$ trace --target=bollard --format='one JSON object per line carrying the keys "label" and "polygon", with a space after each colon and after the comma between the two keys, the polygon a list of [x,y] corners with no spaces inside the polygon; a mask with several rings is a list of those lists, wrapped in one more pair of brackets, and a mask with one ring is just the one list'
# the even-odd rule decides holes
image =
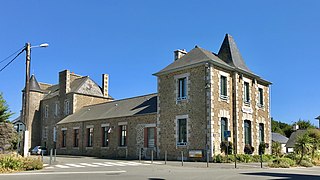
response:
{"label": "bollard", "polygon": [[54,162],[56,162],[56,149],[54,149]]}
{"label": "bollard", "polygon": [[207,149],[207,167],[209,167],[209,151]]}
{"label": "bollard", "polygon": [[153,149],[151,152],[151,164],[153,164]]}
{"label": "bollard", "polygon": [[165,164],[167,164],[167,151],[165,151]]}
{"label": "bollard", "polygon": [[181,151],[181,155],[182,165],[183,167],[183,151]]}
{"label": "bollard", "polygon": [[50,149],[50,158],[49,165],[53,164],[52,163],[52,161],[53,149]]}
{"label": "bollard", "polygon": [[41,160],[43,163],[43,157],[44,153],[45,152],[41,151]]}
{"label": "bollard", "polygon": [[141,148],[139,148],[139,162],[141,162]]}
{"label": "bollard", "polygon": [[234,153],[234,158],[235,164],[235,168],[237,168],[237,160],[236,153]]}
{"label": "bollard", "polygon": [[127,154],[125,155],[127,160],[128,156],[128,150],[127,147],[125,153]]}
{"label": "bollard", "polygon": [[260,153],[260,156],[261,168],[263,168],[263,162],[262,157],[262,153]]}

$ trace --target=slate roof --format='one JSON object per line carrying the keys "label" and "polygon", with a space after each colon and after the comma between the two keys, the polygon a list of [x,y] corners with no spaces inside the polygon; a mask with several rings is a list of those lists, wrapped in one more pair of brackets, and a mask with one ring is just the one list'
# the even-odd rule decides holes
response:
{"label": "slate roof", "polygon": [[204,49],[197,46],[185,55],[180,58],[176,60],[166,67],[153,75],[159,76],[158,75],[167,73],[187,67],[200,64],[209,62],[214,64],[220,67],[225,68],[231,70],[240,71],[244,73],[248,74],[268,84],[272,84],[271,83],[261,78],[252,72],[246,65],[234,40],[231,35],[227,34],[226,35],[223,42],[221,46],[218,54],[209,51]]}
{"label": "slate roof", "polygon": [[43,92],[43,90],[41,89],[39,84],[34,75],[32,75],[29,81],[30,91]]}
{"label": "slate roof", "polygon": [[87,106],[82,108],[73,114],[68,116],[59,122],[58,124],[63,124],[67,123],[80,122],[94,120],[114,118],[148,114],[157,112],[157,94],[151,94],[137,97],[113,101],[105,103]]}
{"label": "slate roof", "polygon": [[286,144],[289,138],[286,137],[278,133],[272,133],[272,141],[274,142],[278,142],[282,144]]}
{"label": "slate roof", "polygon": [[302,129],[304,130],[300,129],[296,131],[291,134],[289,139],[286,144],[285,147],[289,148],[293,148],[295,144],[297,137],[306,133],[308,131],[304,129]]}

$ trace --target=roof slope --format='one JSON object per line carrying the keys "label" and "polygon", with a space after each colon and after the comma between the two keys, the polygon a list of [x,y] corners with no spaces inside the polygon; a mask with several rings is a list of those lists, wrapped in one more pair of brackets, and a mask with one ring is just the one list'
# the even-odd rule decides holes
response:
{"label": "roof slope", "polygon": [[220,48],[218,55],[220,58],[230,65],[242,70],[252,73],[248,67],[246,65],[235,42],[232,36],[228,34],[226,34],[223,42]]}
{"label": "roof slope", "polygon": [[304,130],[299,129],[299,130],[296,131],[291,134],[290,137],[285,146],[288,148],[293,148],[295,145],[296,140],[298,136],[299,136],[304,134],[308,131],[304,129]]}
{"label": "roof slope", "polygon": [[32,75],[29,81],[29,83],[30,91],[43,92],[43,90],[41,89],[39,84],[34,75]]}
{"label": "roof slope", "polygon": [[272,133],[272,141],[274,142],[278,142],[282,144],[286,144],[289,138],[286,137],[278,133]]}
{"label": "roof slope", "polygon": [[59,122],[58,124],[62,124],[76,122],[88,121],[93,120],[113,118],[130,116],[146,114],[153,113],[157,113],[157,94],[152,94],[148,95],[136,97],[121,100],[113,101],[105,103],[93,105],[83,107],[78,111],[73,114],[68,116]]}
{"label": "roof slope", "polygon": [[232,66],[230,66],[214,54],[211,52],[197,46],[185,55],[175,61],[160,71],[156,73],[155,74],[155,75],[170,71],[185,67],[209,61],[212,61],[219,64],[230,67]]}

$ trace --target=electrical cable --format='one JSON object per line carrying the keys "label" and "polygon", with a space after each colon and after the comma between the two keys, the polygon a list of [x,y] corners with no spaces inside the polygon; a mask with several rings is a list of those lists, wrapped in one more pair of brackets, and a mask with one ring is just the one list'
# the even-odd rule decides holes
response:
{"label": "electrical cable", "polygon": [[23,47],[23,50],[18,53],[12,60],[3,67],[0,71],[1,72],[15,60],[25,49]]}
{"label": "electrical cable", "polygon": [[8,59],[20,51],[26,47],[23,47],[21,48],[6,58],[0,61],[0,64]]}

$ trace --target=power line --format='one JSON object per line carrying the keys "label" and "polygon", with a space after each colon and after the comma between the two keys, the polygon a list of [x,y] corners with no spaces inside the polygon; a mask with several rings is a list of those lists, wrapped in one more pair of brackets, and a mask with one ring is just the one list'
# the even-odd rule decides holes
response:
{"label": "power line", "polygon": [[0,64],[8,59],[20,51],[26,47],[23,47],[21,48],[6,58],[0,61]]}
{"label": "power line", "polygon": [[3,67],[0,71],[1,72],[15,60],[25,49],[23,47],[23,51],[22,49],[12,60]]}

